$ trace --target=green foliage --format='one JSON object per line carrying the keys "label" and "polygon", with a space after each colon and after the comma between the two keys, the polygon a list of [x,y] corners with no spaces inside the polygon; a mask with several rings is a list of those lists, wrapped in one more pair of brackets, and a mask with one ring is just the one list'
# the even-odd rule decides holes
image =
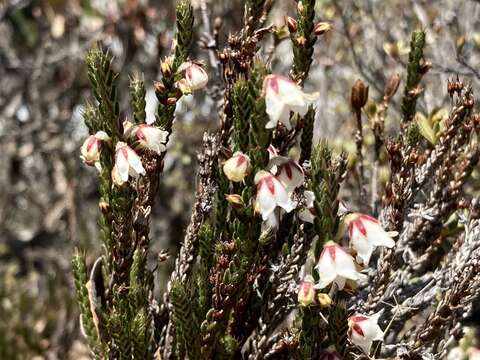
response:
{"label": "green foliage", "polygon": [[250,122],[251,125],[249,135],[250,158],[254,172],[265,168],[268,162],[268,153],[266,149],[270,145],[272,137],[271,131],[268,131],[265,127],[268,121],[268,116],[266,113],[266,107],[265,100],[261,96],[263,84],[263,80],[267,73],[267,69],[262,64],[257,63],[247,84],[248,86],[248,94],[249,102],[254,104]]}
{"label": "green foliage", "polygon": [[174,318],[176,327],[177,335],[176,339],[177,343],[177,353],[180,359],[181,358],[181,354],[185,352],[190,360],[200,359],[199,344],[199,328],[197,320],[192,310],[191,301],[191,294],[188,290],[187,285],[177,281],[172,284],[171,293],[170,291],[171,300],[174,310]]}
{"label": "green foliage", "polygon": [[179,66],[188,59],[188,56],[193,38],[193,27],[194,21],[193,8],[189,0],[180,0],[176,8],[176,23],[177,29],[175,38],[176,42],[174,59],[172,68],[172,72],[176,72]]}
{"label": "green foliage", "polygon": [[[346,355],[347,350],[348,328],[348,313],[346,307],[346,302],[344,299],[340,299],[337,303],[333,304],[330,309],[329,318],[328,335],[330,343],[334,345],[334,346],[337,351],[342,357]],[[338,295],[339,298],[342,295]]]}
{"label": "green foliage", "polygon": [[319,258],[323,245],[334,237],[338,227],[338,219],[337,215],[338,209],[338,202],[337,198],[340,186],[341,178],[345,169],[341,165],[341,157],[336,165],[332,159],[332,152],[325,141],[321,141],[313,150],[311,161],[312,170],[311,171],[311,183],[310,187],[315,195],[314,207],[317,215],[314,224],[315,231],[319,238],[316,244],[314,253],[315,259]]}
{"label": "green foliage", "polygon": [[304,6],[297,6],[298,13],[297,20],[297,31],[291,34],[291,36],[293,47],[293,73],[295,78],[303,81],[308,75],[313,58],[314,46],[317,38],[313,31],[315,14],[315,0],[304,0],[300,3]]}
{"label": "green foliage", "polygon": [[174,55],[165,59],[163,63],[165,68],[163,70],[162,85],[156,87],[156,96],[159,102],[156,113],[156,120],[155,125],[171,133],[176,103],[181,96],[180,92],[175,86],[175,81],[180,79],[182,75],[176,74],[180,65],[188,60],[188,56],[193,37],[193,21],[194,23],[193,9],[189,0],[181,0],[176,8],[176,21],[177,29],[175,37],[176,42]]}
{"label": "green foliage", "polygon": [[413,32],[410,45],[410,51],[407,69],[407,78],[404,90],[404,96],[403,96],[401,109],[403,114],[403,122],[407,123],[413,120],[416,110],[416,102],[418,97],[419,91],[417,91],[420,82],[425,71],[422,64],[423,58],[423,51],[425,44],[426,33],[422,30],[418,30]]}
{"label": "green foliage", "polygon": [[234,151],[240,151],[244,153],[248,151],[248,142],[249,120],[255,106],[255,98],[250,95],[248,83],[245,79],[240,79],[235,84],[232,91],[233,105],[233,125],[234,129],[233,134]]}
{"label": "green foliage", "polygon": [[303,124],[303,128],[300,143],[301,152],[300,159],[299,163],[301,164],[306,160],[310,159],[312,150],[313,132],[314,128],[315,116],[315,110],[313,106],[311,106],[308,111],[306,115],[302,118]]}
{"label": "green foliage", "polygon": [[146,119],[146,114],[145,110],[146,106],[146,91],[144,82],[143,77],[141,78],[137,76],[132,76],[130,79],[130,90],[131,104],[133,111],[134,119],[137,124],[145,123]]}
{"label": "green foliage", "polygon": [[98,112],[100,116],[94,118],[96,121],[90,125],[96,131],[103,130],[116,142],[121,136],[121,130],[119,122],[119,105],[117,97],[117,91],[116,80],[118,76],[112,69],[112,65],[113,57],[107,52],[103,52],[99,47],[95,47],[88,51],[86,58],[86,62],[88,71],[88,76],[92,86],[93,93],[98,103]]}
{"label": "green foliage", "polygon": [[92,314],[88,291],[86,284],[87,284],[88,280],[87,270],[85,260],[85,255],[76,250],[74,253],[72,260],[72,271],[74,276],[77,299],[80,308],[81,324],[90,348],[95,357],[100,357],[103,352],[101,344]]}

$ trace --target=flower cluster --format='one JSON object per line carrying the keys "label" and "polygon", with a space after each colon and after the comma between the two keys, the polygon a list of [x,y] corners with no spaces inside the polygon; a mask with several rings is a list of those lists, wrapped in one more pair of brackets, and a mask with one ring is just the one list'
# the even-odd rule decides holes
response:
{"label": "flower cluster", "polygon": [[[279,207],[288,213],[297,207],[297,203],[292,200],[292,194],[296,189],[304,184],[305,177],[302,167],[295,161],[286,157],[278,156],[278,151],[270,144],[269,151],[271,158],[268,167],[269,170],[261,170],[256,173],[254,178],[254,182],[256,186],[256,194],[254,205],[256,211],[262,215],[262,219],[268,223],[272,227],[278,226],[278,215],[275,210]],[[251,162],[249,156],[240,152],[235,152],[223,165],[223,172],[228,179],[233,182],[242,182],[251,171]],[[304,205],[299,212],[299,217],[304,221],[313,221],[313,217],[312,210],[314,197],[313,192],[305,191],[304,196],[305,198]],[[233,199],[231,194],[228,199]]]}
{"label": "flower cluster", "polygon": [[[148,150],[160,155],[166,150],[166,145],[169,136],[169,132],[149,124],[141,124],[137,125],[127,120],[122,123],[123,131],[123,138],[114,145],[114,163],[111,174],[113,183],[117,186],[122,186],[131,178],[135,179],[142,175],[146,174],[141,158],[137,152],[140,150]],[[207,83],[208,77],[205,71],[200,64],[188,61],[182,64],[178,70],[178,76],[184,76],[176,84],[183,94],[189,93],[193,91],[204,87]],[[100,155],[102,144],[105,143],[113,148],[111,138],[103,131],[98,131],[97,133],[88,137],[84,142],[81,148],[81,158],[85,164],[97,167],[100,171]],[[162,65],[166,66],[167,62]]]}
{"label": "flower cluster", "polygon": [[[316,296],[315,289],[324,289],[334,283],[339,290],[343,290],[348,285],[353,289],[357,281],[366,281],[367,276],[361,272],[361,265],[367,266],[371,256],[376,247],[383,246],[390,248],[396,245],[392,238],[396,233],[386,232],[375,218],[362,213],[351,213],[344,216],[343,223],[348,231],[351,252],[335,242],[330,241],[325,244],[315,267],[319,277],[318,283],[314,284],[312,276],[307,275],[300,285],[298,296],[298,301],[301,306],[308,306],[313,303]],[[361,348],[365,353],[369,353],[373,341],[383,340],[383,332],[378,325],[379,314],[369,316],[361,314],[356,314],[349,319],[350,338],[353,343]],[[356,260],[350,253],[356,254]]]}

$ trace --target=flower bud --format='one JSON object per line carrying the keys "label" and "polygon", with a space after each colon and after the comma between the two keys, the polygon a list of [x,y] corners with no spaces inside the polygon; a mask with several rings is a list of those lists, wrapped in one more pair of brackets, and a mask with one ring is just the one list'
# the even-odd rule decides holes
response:
{"label": "flower bud", "polygon": [[359,110],[364,107],[367,102],[368,98],[368,94],[369,88],[362,80],[358,79],[354,84],[352,87],[351,96],[351,103],[352,109],[357,110]]}
{"label": "flower bud", "polygon": [[328,294],[324,293],[320,293],[317,295],[317,299],[321,307],[330,307],[331,303],[332,305],[332,300]]}
{"label": "flower bud", "polygon": [[190,87],[188,85],[186,79],[180,79],[182,80],[178,80],[175,84],[175,88],[176,87],[181,91],[183,95],[187,95],[191,93],[192,91]]}
{"label": "flower bud", "polygon": [[401,80],[399,74],[394,74],[388,79],[385,88],[384,95],[384,99],[388,101],[389,100],[394,96],[397,91],[399,87],[400,81]]}
{"label": "flower bud", "polygon": [[297,30],[297,21],[293,18],[289,16],[285,16],[285,24],[286,24],[288,28],[290,33],[295,33]]}
{"label": "flower bud", "polygon": [[298,13],[302,13],[304,10],[304,6],[302,1],[299,1],[297,5],[297,9]]}
{"label": "flower bud", "polygon": [[109,140],[108,136],[104,131],[99,131],[94,135],[90,135],[84,142],[81,148],[81,154],[80,158],[82,159],[85,164],[92,166],[99,161],[100,158],[101,142]]}
{"label": "flower bud", "polygon": [[170,97],[166,100],[166,104],[172,106],[176,104],[177,100],[178,99],[174,97]]}
{"label": "flower bud", "polygon": [[303,36],[298,36],[296,39],[297,44],[301,47],[305,47],[307,39]]}
{"label": "flower bud", "polygon": [[172,76],[171,63],[171,58],[167,57],[164,61],[161,62],[161,71],[163,75],[165,78],[169,78]]}
{"label": "flower bud", "polygon": [[318,22],[314,27],[313,31],[315,35],[319,36],[324,34],[330,31],[331,29],[331,24],[326,22]]}
{"label": "flower bud", "polygon": [[246,175],[247,176],[251,169],[250,158],[246,155],[240,152],[236,152],[232,157],[225,162],[223,166],[223,170],[225,174],[230,181],[237,182],[243,181]]}
{"label": "flower bud", "polygon": [[298,302],[300,305],[305,307],[310,305],[311,304],[315,301],[315,297],[314,280],[312,276],[311,275],[307,275],[304,279],[300,285],[298,293]]}
{"label": "flower bud", "polygon": [[227,194],[229,195],[225,195],[225,198],[230,205],[232,205],[232,207],[239,209],[243,208],[245,205],[245,204],[242,197],[238,194]]}
{"label": "flower bud", "polygon": [[160,93],[164,93],[166,89],[164,84],[162,83],[164,82],[158,81],[154,81],[154,87],[156,91]]}
{"label": "flower bud", "polygon": [[192,62],[185,62],[179,67],[179,71],[185,71],[185,79],[184,86],[189,88],[189,92],[200,89],[206,86],[208,80],[208,76],[206,72],[203,67],[196,63]]}
{"label": "flower bud", "polygon": [[421,86],[417,86],[408,92],[408,95],[413,98],[415,98],[422,94],[424,90]]}
{"label": "flower bud", "polygon": [[104,214],[108,213],[110,210],[110,204],[108,202],[101,200],[99,203],[99,207],[100,211]]}

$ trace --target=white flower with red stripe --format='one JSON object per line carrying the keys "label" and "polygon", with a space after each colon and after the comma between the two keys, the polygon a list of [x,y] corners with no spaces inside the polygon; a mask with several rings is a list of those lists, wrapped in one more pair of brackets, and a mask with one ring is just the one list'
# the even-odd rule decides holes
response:
{"label": "white flower with red stripe", "polygon": [[342,358],[338,352],[334,349],[331,347],[327,348],[329,349],[323,350],[321,351],[319,355],[319,360],[342,360]]}
{"label": "white flower with red stripe", "polygon": [[188,93],[205,87],[208,82],[208,76],[206,72],[201,65],[193,62],[185,62],[179,67],[179,71],[185,71],[185,78],[178,81],[176,86],[184,93]]}
{"label": "white flower with red stripe", "polygon": [[103,131],[98,131],[97,133],[88,137],[84,142],[81,148],[81,153],[80,157],[86,165],[94,166],[99,160],[100,158],[100,153],[102,141],[107,141],[111,138]]}
{"label": "white flower with red stripe", "polygon": [[138,141],[138,143],[142,148],[146,148],[155,152],[159,155],[166,150],[166,144],[168,137],[168,132],[160,129],[154,126],[145,124],[140,124],[135,131],[135,135]]}
{"label": "white flower with red stripe", "polygon": [[344,287],[347,280],[357,281],[366,279],[366,275],[362,274],[357,271],[353,257],[344,249],[339,245],[332,241],[330,241],[325,244],[318,263],[315,268],[317,269],[320,279],[319,283],[314,286],[321,289],[325,288],[332,283],[336,284],[341,291]]}
{"label": "white flower with red stripe", "polygon": [[263,92],[265,96],[266,110],[270,120],[266,125],[267,129],[275,128],[280,121],[289,131],[292,127],[290,121],[290,112],[298,113],[301,117],[306,114],[311,103],[319,97],[319,93],[309,94],[304,93],[298,84],[286,77],[281,75],[269,75],[265,77],[263,85]]}
{"label": "white flower with red stripe", "polygon": [[114,167],[112,171],[112,178],[115,184],[119,185],[128,181],[129,176],[136,178],[140,175],[145,175],[145,170],[143,166],[140,158],[134,150],[129,147],[126,143],[122,142],[118,142],[116,145],[115,159],[115,163]]}
{"label": "white flower with red stripe", "polygon": [[294,205],[290,198],[285,188],[271,173],[262,170],[255,175],[256,193],[256,207],[261,214],[264,221],[269,219],[277,206],[282,208],[287,212],[294,210]]}
{"label": "white flower with red stripe", "polygon": [[250,158],[246,155],[240,152],[236,152],[235,154],[224,163],[223,168],[224,173],[229,180],[234,182],[238,182],[242,181],[248,175],[251,170]]}
{"label": "white flower with red stripe", "polygon": [[395,247],[395,242],[391,237],[396,235],[396,232],[386,232],[381,226],[378,220],[368,215],[359,213],[347,214],[344,221],[348,226],[348,230],[351,247],[357,252],[357,261],[366,265],[368,264],[372,254],[376,247],[383,246],[390,248]]}
{"label": "white flower with red stripe", "polygon": [[383,341],[384,333],[378,324],[380,313],[378,313],[373,315],[369,316],[361,314],[356,314],[349,318],[348,322],[349,326],[350,339],[354,344],[358,346],[368,355],[370,351],[373,341]]}
{"label": "white flower with red stripe", "polygon": [[305,178],[303,170],[301,166],[295,161],[286,157],[280,156],[276,156],[270,160],[270,166],[271,166],[276,178],[283,184],[289,194],[292,192],[299,186],[303,185]]}
{"label": "white flower with red stripe", "polygon": [[311,304],[315,301],[315,297],[316,293],[314,286],[314,280],[312,276],[311,275],[307,275],[301,283],[299,288],[298,295],[298,303],[302,306],[307,306]]}

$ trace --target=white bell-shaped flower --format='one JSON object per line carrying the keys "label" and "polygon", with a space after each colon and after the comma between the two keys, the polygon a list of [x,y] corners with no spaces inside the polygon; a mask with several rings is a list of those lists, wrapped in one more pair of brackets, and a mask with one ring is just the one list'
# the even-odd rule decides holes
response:
{"label": "white bell-shaped flower", "polygon": [[186,93],[194,91],[205,87],[208,82],[208,76],[206,72],[203,67],[196,63],[192,62],[185,62],[179,67],[179,71],[185,71],[185,78],[179,81],[177,85],[181,90],[182,92]]}
{"label": "white bell-shaped flower", "polygon": [[243,181],[243,179],[251,172],[251,167],[250,158],[246,155],[240,152],[235,152],[233,156],[226,161],[223,166],[223,170],[226,176],[230,181],[237,182]]}
{"label": "white bell-shaped flower", "polygon": [[320,279],[319,283],[314,287],[322,289],[334,282],[340,290],[344,288],[347,279],[354,281],[362,280],[366,279],[366,275],[362,274],[357,271],[353,257],[344,249],[339,245],[332,241],[330,241],[325,244],[317,265],[316,266]]}
{"label": "white bell-shaped flower", "polygon": [[111,175],[114,181],[116,178],[116,184],[128,181],[129,176],[136,178],[140,175],[145,175],[145,170],[143,166],[140,158],[134,150],[129,147],[126,143],[122,142],[118,142],[116,145],[115,159],[115,163],[113,171],[116,173]]}
{"label": "white bell-shaped flower", "polygon": [[361,314],[356,314],[349,318],[348,322],[350,331],[350,338],[353,343],[358,346],[368,355],[370,351],[373,341],[383,341],[384,333],[378,324],[378,322],[381,312],[373,315],[369,316]]}
{"label": "white bell-shaped flower", "polygon": [[261,214],[264,221],[269,219],[277,206],[282,208],[287,212],[294,210],[294,205],[289,196],[285,188],[271,173],[262,170],[255,175],[256,193],[256,207]]}
{"label": "white bell-shaped flower", "polygon": [[135,135],[138,140],[139,145],[144,148],[150,149],[160,155],[160,154],[166,150],[166,144],[168,137],[169,133],[154,126],[145,124],[140,124],[135,132]]}
{"label": "white bell-shaped flower", "polygon": [[277,156],[270,160],[269,164],[273,173],[275,173],[276,178],[283,184],[289,194],[292,192],[299,186],[303,185],[305,178],[303,170],[301,166],[295,161],[289,158],[281,156]]}
{"label": "white bell-shaped flower", "polygon": [[103,131],[98,131],[96,134],[88,136],[84,142],[81,148],[81,153],[80,157],[85,164],[92,166],[98,162],[100,158],[100,153],[102,141],[106,141],[109,140],[109,136]]}
{"label": "white bell-shaped flower", "polygon": [[368,264],[372,254],[376,247],[383,246],[390,248],[395,247],[395,241],[391,238],[396,235],[396,232],[386,232],[381,226],[377,219],[365,214],[357,213],[353,213],[346,216],[344,221],[348,225],[348,229],[351,247],[357,252],[357,261],[366,265]]}
{"label": "white bell-shaped flower", "polygon": [[269,75],[265,77],[263,85],[263,92],[265,96],[266,110],[270,120],[266,125],[267,129],[275,128],[280,121],[289,131],[292,127],[290,121],[290,112],[298,113],[301,117],[307,113],[309,105],[319,97],[319,93],[309,94],[304,93],[298,84],[286,77],[281,75]]}

